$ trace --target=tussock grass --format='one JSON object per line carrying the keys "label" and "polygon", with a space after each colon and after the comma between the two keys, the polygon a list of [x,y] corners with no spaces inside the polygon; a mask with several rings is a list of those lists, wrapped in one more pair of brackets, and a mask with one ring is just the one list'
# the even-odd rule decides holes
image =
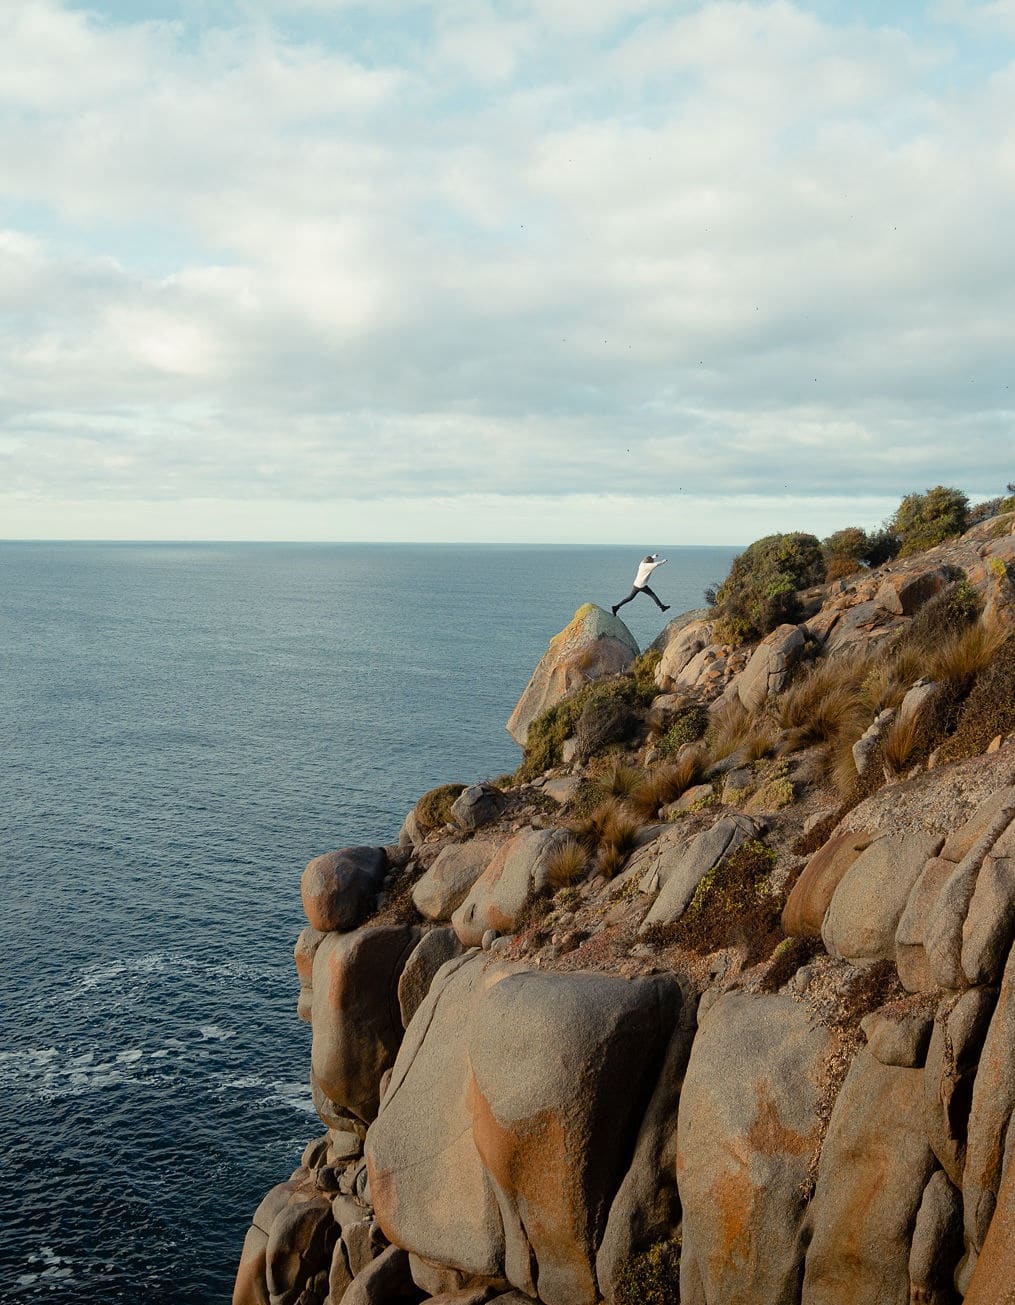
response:
{"label": "tussock grass", "polygon": [[596,781],[605,796],[613,796],[623,799],[630,798],[643,782],[644,775],[641,770],[614,760]]}
{"label": "tussock grass", "polygon": [[567,826],[573,839],[593,863],[594,869],[608,879],[613,877],[623,865],[636,845],[642,823],[635,811],[625,803],[614,797],[602,802],[586,817],[572,822]]}
{"label": "tussock grass", "polygon": [[943,760],[957,760],[981,753],[996,735],[1005,736],[1015,731],[1015,634],[1010,634],[1000,646],[992,663],[981,672],[959,713],[955,733],[942,745],[941,754]]}
{"label": "tussock grass", "polygon": [[862,658],[822,659],[806,670],[781,697],[776,706],[777,719],[782,728],[789,732],[782,745],[782,752],[790,752],[821,742],[830,742],[844,732],[858,738],[872,715],[862,693],[862,685],[869,668],[869,659]]}
{"label": "tussock grass", "polygon": [[653,819],[661,807],[676,800],[688,789],[701,781],[709,759],[703,748],[689,747],[675,761],[663,764],[651,772],[630,796],[630,804],[638,814],[647,819]]}
{"label": "tussock grass", "polygon": [[706,748],[712,761],[721,761],[740,749],[748,739],[754,727],[754,718],[745,710],[738,697],[732,697],[711,713],[709,725],[704,738]]}
{"label": "tussock grass", "polygon": [[753,718],[751,729],[739,750],[747,761],[757,761],[772,754],[776,745],[776,733],[771,721],[766,715],[760,715]]}
{"label": "tussock grass", "polygon": [[953,695],[964,696],[972,686],[974,680],[993,660],[1005,639],[1005,632],[997,626],[980,621],[950,636],[934,650],[929,658],[925,674],[948,688]]}
{"label": "tussock grass", "polygon": [[569,837],[553,850],[548,857],[546,863],[547,876],[552,886],[556,889],[564,888],[584,875],[589,863],[589,856],[585,847],[575,837]]}
{"label": "tussock grass", "polygon": [[925,731],[921,730],[921,719],[919,713],[911,713],[905,717],[897,716],[892,722],[881,741],[881,754],[885,769],[893,775],[901,775],[916,756],[921,736]]}
{"label": "tussock grass", "polygon": [[861,685],[861,696],[869,711],[871,719],[883,710],[898,706],[913,683],[924,675],[927,662],[927,653],[919,644],[905,642],[891,650],[876,654],[868,659],[868,668]]}

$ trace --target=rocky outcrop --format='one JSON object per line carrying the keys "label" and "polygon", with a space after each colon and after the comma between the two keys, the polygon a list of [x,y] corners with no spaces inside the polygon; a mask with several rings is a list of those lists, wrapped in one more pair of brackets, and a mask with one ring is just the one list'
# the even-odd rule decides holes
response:
{"label": "rocky outcrop", "polygon": [[556,830],[526,830],[519,833],[500,849],[451,917],[451,922],[465,946],[478,946],[488,928],[503,933],[513,932],[534,896],[548,886],[547,863],[554,850],[564,841],[566,834]]}
{"label": "rocky outcrop", "polygon": [[531,722],[542,712],[585,683],[627,669],[639,651],[636,641],[620,619],[592,604],[586,604],[577,610],[571,622],[552,639],[509,719],[507,729],[516,742],[524,747]]}
{"label": "rocky outcrop", "polygon": [[[233,1305],[487,1305],[629,1305],[642,1301],[729,1305],[1015,1305],[1015,816],[1015,737],[955,766],[919,762],[902,781],[882,783],[888,724],[934,719],[940,685],[907,677],[864,754],[864,785],[845,805],[829,785],[828,747],[799,748],[777,715],[796,660],[878,647],[965,569],[973,585],[1005,607],[1010,535],[973,534],[942,549],[806,595],[799,626],[785,626],[754,650],[715,645],[707,613],[674,622],[658,641],[660,696],[621,755],[560,766],[527,783],[442,787],[407,824],[402,848],[348,848],[311,861],[302,880],[307,923],[294,948],[301,1015],[311,1021],[311,1092],[325,1131],[255,1210],[240,1256]],[[597,659],[622,623],[586,607],[534,682],[525,714],[603,670]],[[703,763],[700,743],[662,736],[691,709],[691,724],[730,732],[723,751]],[[632,775],[648,770],[653,788],[631,792]]]}

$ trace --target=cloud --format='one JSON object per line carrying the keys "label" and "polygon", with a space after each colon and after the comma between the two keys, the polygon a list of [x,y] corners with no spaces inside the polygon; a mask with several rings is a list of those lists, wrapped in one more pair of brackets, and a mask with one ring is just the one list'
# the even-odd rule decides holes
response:
{"label": "cloud", "polygon": [[0,14],[0,151],[0,481],[25,501],[374,501],[613,494],[751,495],[770,500],[895,495],[941,481],[988,494],[1009,478],[1015,311],[1007,291],[1015,265],[1009,234],[1015,214],[1015,65],[996,47],[990,69],[972,65],[950,34],[986,8],[950,5],[946,26],[834,23],[801,3],[540,3],[244,6],[217,28],[190,20],[126,23],[45,0],[29,0]]}

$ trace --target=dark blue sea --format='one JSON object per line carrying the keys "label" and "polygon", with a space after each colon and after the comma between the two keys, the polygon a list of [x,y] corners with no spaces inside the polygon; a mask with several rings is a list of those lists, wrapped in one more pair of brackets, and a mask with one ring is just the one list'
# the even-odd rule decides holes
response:
{"label": "dark blue sea", "polygon": [[[98,1305],[207,1305],[228,1300],[245,1227],[262,1194],[296,1167],[305,1142],[324,1131],[311,1110],[307,1083],[310,1030],[295,1017],[297,986],[290,950],[301,926],[299,875],[309,857],[348,843],[393,841],[414,799],[435,783],[488,778],[515,768],[520,756],[503,725],[548,640],[585,600],[607,606],[627,592],[642,549],[463,546],[0,543],[0,1300]],[[724,577],[735,549],[673,549],[653,585],[675,613],[701,604],[705,586]],[[667,619],[643,596],[623,610],[643,648]]]}

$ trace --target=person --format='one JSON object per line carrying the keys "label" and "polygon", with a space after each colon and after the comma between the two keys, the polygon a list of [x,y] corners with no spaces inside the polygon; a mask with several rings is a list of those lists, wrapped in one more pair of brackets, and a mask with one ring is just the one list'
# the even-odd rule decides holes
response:
{"label": "person", "polygon": [[619,608],[631,601],[640,593],[644,593],[650,596],[662,611],[669,610],[669,605],[663,603],[649,586],[647,582],[655,568],[665,563],[667,559],[659,558],[658,554],[649,554],[643,559],[638,568],[631,592],[617,604],[610,609],[615,617]]}

